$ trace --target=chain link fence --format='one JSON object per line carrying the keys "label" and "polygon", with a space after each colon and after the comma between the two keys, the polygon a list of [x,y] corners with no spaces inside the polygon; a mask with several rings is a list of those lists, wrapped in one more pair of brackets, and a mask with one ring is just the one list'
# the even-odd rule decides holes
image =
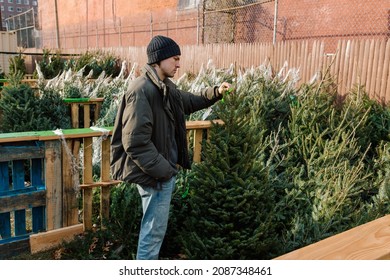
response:
{"label": "chain link fence", "polygon": [[276,42],[296,40],[322,40],[326,42],[329,48],[335,48],[339,39],[353,39],[382,38],[386,39],[390,37],[390,0],[358,0],[354,1],[346,0],[310,1],[282,0],[204,0],[203,7],[204,32],[203,37],[203,43],[229,43]]}
{"label": "chain link fence", "polygon": [[[81,49],[90,48],[137,46],[145,46],[153,35],[160,34],[174,37],[182,45],[222,43],[249,43],[258,42],[262,43],[310,40],[320,40],[325,42],[327,51],[332,52],[337,46],[337,42],[341,39],[388,39],[390,35],[390,0],[320,0],[316,1],[278,0],[187,0],[178,2],[174,7],[151,11],[132,13],[125,16],[120,16],[119,10],[125,10],[131,7],[116,7],[116,10],[105,9],[106,13],[97,21],[88,21],[88,10],[78,12],[86,14],[85,21],[75,26],[71,26],[64,24],[56,29],[43,29],[41,33],[41,41],[43,46],[51,48]],[[18,30],[20,35],[18,39],[20,43],[29,46],[34,42],[30,38],[35,34],[32,27],[28,29],[27,25],[17,26],[19,21],[23,23],[25,15],[21,15],[18,19],[12,18],[7,20],[11,30]],[[59,13],[70,13],[65,7],[59,7]],[[45,15],[40,15],[40,20],[44,19]],[[32,22],[27,18],[25,22]]]}
{"label": "chain link fence", "polygon": [[[17,36],[17,46],[24,48],[34,48],[37,44],[36,40],[39,40],[39,36],[36,35],[36,28],[37,24],[34,12],[34,8],[27,11],[11,17],[5,19],[7,31],[12,31],[16,32]],[[38,44],[39,46],[39,41]]]}

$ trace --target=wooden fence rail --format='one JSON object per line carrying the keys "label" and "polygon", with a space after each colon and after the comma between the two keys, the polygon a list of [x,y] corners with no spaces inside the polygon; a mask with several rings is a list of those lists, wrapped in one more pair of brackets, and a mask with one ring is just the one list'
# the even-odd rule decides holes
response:
{"label": "wooden fence rail", "polygon": [[[0,134],[0,223],[1,227],[0,250],[0,258],[10,253],[9,243],[29,239],[29,244],[32,252],[37,252],[57,245],[63,240],[67,240],[76,234],[92,229],[92,192],[94,188],[100,188],[100,218],[109,218],[110,187],[121,182],[111,180],[110,173],[110,146],[111,128],[92,128],[70,129],[59,131],[48,131]],[[209,121],[188,121],[187,125],[188,135],[193,139],[194,161],[200,161],[201,145],[204,135],[203,131],[208,131],[213,124]],[[93,163],[93,156],[99,151],[101,176],[98,180],[94,180],[92,171]],[[32,210],[32,229],[26,223],[25,213]],[[28,165],[30,169],[30,175],[26,175],[25,169]],[[82,208],[79,209],[80,194],[82,194]],[[215,123],[222,123],[218,119]]]}

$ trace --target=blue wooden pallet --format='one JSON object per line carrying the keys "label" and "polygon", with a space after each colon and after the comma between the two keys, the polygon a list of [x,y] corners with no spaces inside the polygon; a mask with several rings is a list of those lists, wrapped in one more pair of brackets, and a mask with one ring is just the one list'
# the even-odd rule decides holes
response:
{"label": "blue wooden pallet", "polygon": [[[27,239],[31,233],[36,233],[45,230],[46,226],[45,208],[46,202],[46,195],[44,173],[44,147],[43,142],[37,141],[28,141],[13,144],[0,145],[0,245],[21,240]],[[26,212],[32,212],[27,219]]]}

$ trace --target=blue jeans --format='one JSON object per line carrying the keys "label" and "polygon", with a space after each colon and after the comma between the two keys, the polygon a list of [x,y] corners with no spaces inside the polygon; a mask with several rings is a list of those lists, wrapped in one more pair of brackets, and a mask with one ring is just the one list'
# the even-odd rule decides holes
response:
{"label": "blue jeans", "polygon": [[167,229],[168,219],[170,210],[170,206],[172,194],[175,187],[175,183],[176,177],[174,176],[166,182],[160,183],[159,181],[157,188],[137,185],[138,190],[142,200],[143,216],[141,223],[136,260],[144,260],[148,259],[153,260],[157,260],[159,256],[159,252]]}

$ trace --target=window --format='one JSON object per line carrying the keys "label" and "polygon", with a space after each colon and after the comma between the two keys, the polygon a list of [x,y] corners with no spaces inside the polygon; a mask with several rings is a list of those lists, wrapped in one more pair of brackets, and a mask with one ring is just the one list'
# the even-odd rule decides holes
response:
{"label": "window", "polygon": [[33,6],[37,6],[38,5],[37,1],[33,1],[32,4]]}
{"label": "window", "polygon": [[8,0],[8,3],[13,3],[13,0]]}
{"label": "window", "polygon": [[179,0],[178,3],[178,9],[180,10],[189,9],[193,9],[197,8],[198,4],[199,4],[200,0]]}
{"label": "window", "polygon": [[22,12],[22,8],[17,7],[16,11],[18,12]]}
{"label": "window", "polygon": [[9,12],[13,12],[14,10],[15,9],[11,6],[9,6],[8,9]]}
{"label": "window", "polygon": [[24,0],[24,4],[29,5],[29,0]]}
{"label": "window", "polygon": [[1,11],[4,11],[4,6],[1,6]]}
{"label": "window", "polygon": [[22,4],[22,0],[16,0],[17,5],[18,4]]}

